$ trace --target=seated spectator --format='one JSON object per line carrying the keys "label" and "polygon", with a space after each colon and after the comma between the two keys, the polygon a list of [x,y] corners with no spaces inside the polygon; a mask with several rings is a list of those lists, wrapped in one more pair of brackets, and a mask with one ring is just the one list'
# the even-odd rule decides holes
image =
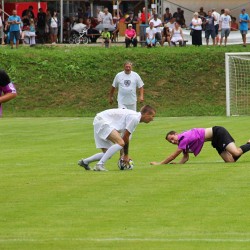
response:
{"label": "seated spectator", "polygon": [[26,39],[24,38],[28,38],[30,46],[35,46],[36,44],[36,31],[35,26],[34,19],[31,18],[30,21],[30,25],[28,26],[26,26],[26,31],[25,29],[22,33],[21,39],[24,40]]}
{"label": "seated spectator", "polygon": [[182,29],[180,26],[181,25],[177,22],[175,22],[175,26],[172,30],[170,40],[171,40],[171,44],[175,46],[177,42],[178,42],[180,46],[182,46],[184,41]]}
{"label": "seated spectator", "polygon": [[87,19],[86,21],[87,35],[89,38],[91,42],[92,43],[96,43],[97,39],[101,36],[100,32],[96,29],[94,28],[95,26],[95,18],[94,20],[92,19]]}
{"label": "seated spectator", "polygon": [[134,47],[137,47],[137,40],[136,33],[135,29],[132,28],[132,24],[130,24],[132,23],[128,24],[128,27],[125,32],[125,40],[126,48],[128,48],[131,43],[132,43]]}
{"label": "seated spectator", "polygon": [[170,39],[171,33],[169,27],[168,28],[167,24],[165,24],[163,29],[162,32],[162,44],[163,46],[166,41],[170,47]]}
{"label": "seated spectator", "polygon": [[154,27],[154,22],[150,21],[149,25],[150,26],[146,28],[146,39],[147,47],[150,47],[148,48],[155,46],[156,44],[155,33],[156,35],[157,31]]}
{"label": "seated spectator", "polygon": [[159,19],[157,14],[154,14],[153,17],[154,18],[149,21],[154,23],[154,27],[156,30],[155,38],[157,41],[158,42],[162,45],[163,45],[162,42],[162,38],[161,34],[162,24],[161,20]]}
{"label": "seated spectator", "polygon": [[169,26],[169,32],[170,30],[170,33],[175,26],[175,22],[176,20],[173,16],[167,24],[166,24],[168,28]]}
{"label": "seated spectator", "polygon": [[102,42],[102,46],[104,46],[104,44],[107,45],[108,49],[109,48],[111,44],[110,33],[108,30],[108,28],[104,28],[104,30],[101,34],[102,38],[103,38]]}
{"label": "seated spectator", "polygon": [[237,21],[236,23],[236,18],[234,17],[232,17],[231,27],[231,31],[237,31],[239,28]]}

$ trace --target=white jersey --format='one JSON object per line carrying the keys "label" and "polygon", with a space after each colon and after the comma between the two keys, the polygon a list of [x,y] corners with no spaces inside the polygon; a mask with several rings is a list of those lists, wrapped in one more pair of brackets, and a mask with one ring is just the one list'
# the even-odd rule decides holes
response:
{"label": "white jersey", "polygon": [[137,73],[133,71],[132,70],[130,74],[126,74],[123,70],[115,76],[112,86],[115,88],[118,88],[118,103],[122,104],[129,105],[133,104],[137,102],[136,88],[140,88],[144,86],[144,84],[141,78]]}
{"label": "white jersey", "polygon": [[230,15],[226,15],[222,14],[220,18],[221,26],[222,29],[230,29],[230,25],[231,19]]}
{"label": "white jersey", "polygon": [[135,130],[137,126],[140,122],[141,116],[141,114],[142,113],[127,109],[110,109],[104,111],[97,114],[94,120],[94,125],[100,121],[101,119],[102,124],[104,123],[108,125],[119,132],[123,132],[125,130],[129,131],[132,134]]}
{"label": "white jersey", "polygon": [[111,13],[108,12],[106,15],[105,12],[102,16],[102,21],[103,25],[111,25],[112,23],[112,17]]}

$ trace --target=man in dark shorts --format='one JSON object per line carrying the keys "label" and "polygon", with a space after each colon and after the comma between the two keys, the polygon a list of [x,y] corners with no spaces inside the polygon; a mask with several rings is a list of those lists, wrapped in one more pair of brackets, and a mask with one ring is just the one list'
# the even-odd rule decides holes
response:
{"label": "man in dark shorts", "polygon": [[8,17],[8,23],[10,26],[10,41],[11,47],[13,50],[14,37],[16,40],[16,48],[18,48],[20,36],[20,29],[21,19],[18,15],[17,17],[17,11],[15,10],[12,11],[13,15]]}
{"label": "man in dark shorts", "polygon": [[239,147],[236,146],[234,140],[227,130],[223,127],[215,126],[211,128],[194,128],[190,130],[185,131],[179,134],[174,131],[170,131],[166,136],[167,141],[178,146],[177,150],[169,156],[164,160],[160,162],[151,162],[151,165],[158,165],[171,163],[180,153],[183,153],[183,156],[179,163],[183,164],[188,161],[189,157],[189,153],[193,153],[196,157],[200,152],[205,142],[207,141],[211,141],[213,146],[217,151],[221,157],[225,162],[235,162],[239,159],[241,155],[249,151],[250,149],[250,140],[245,144]]}

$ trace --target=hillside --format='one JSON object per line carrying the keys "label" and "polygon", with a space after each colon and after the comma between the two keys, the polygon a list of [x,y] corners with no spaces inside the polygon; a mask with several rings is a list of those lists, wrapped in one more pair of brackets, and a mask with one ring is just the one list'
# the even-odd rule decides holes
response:
{"label": "hillside", "polygon": [[225,52],[233,52],[245,50],[240,45],[224,47],[199,47],[169,48],[169,47],[149,49],[139,47],[135,49],[126,49],[122,47],[113,47],[109,49],[82,46],[74,47],[65,46],[59,47],[46,47],[38,46],[34,48],[22,47],[17,50],[12,50],[8,47],[0,47],[1,67],[8,71],[18,90],[18,97],[4,106],[4,116],[91,116],[100,111],[117,105],[110,106],[108,102],[108,93],[115,75],[122,70],[124,61],[131,60],[134,64],[134,71],[140,74],[145,84],[145,103],[155,106],[160,116],[225,115],[225,77],[224,60]]}

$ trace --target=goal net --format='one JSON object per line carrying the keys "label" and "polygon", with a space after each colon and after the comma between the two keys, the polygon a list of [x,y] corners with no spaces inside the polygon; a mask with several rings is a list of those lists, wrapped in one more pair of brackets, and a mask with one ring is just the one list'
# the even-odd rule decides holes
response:
{"label": "goal net", "polygon": [[226,78],[226,108],[227,116],[250,115],[250,53],[246,53],[226,53],[225,56]]}

